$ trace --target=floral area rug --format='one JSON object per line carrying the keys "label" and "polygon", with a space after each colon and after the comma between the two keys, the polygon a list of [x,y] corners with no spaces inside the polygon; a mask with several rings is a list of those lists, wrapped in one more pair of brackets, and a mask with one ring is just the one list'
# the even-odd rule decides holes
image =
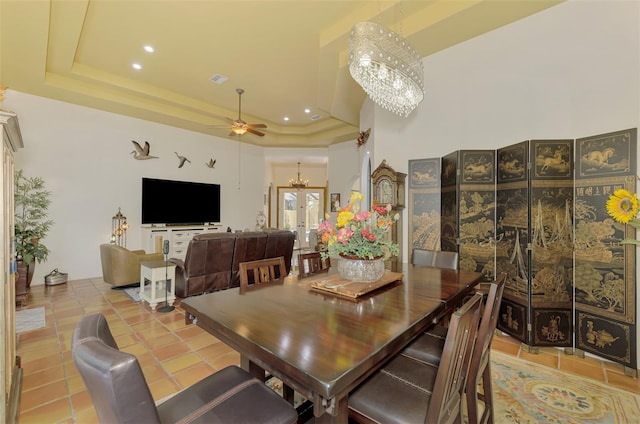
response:
{"label": "floral area rug", "polygon": [[492,352],[492,374],[495,423],[537,424],[541,423],[576,424],[607,423],[615,424],[640,423],[640,395],[615,388],[593,380],[582,378],[554,369],[526,361],[498,352]]}

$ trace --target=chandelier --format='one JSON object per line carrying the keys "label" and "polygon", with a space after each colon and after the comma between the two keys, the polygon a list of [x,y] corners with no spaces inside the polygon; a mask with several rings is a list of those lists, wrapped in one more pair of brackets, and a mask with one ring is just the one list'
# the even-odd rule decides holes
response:
{"label": "chandelier", "polygon": [[423,67],[422,60],[410,43],[400,35],[375,23],[369,22],[360,22],[352,28],[349,41],[350,52],[349,65],[350,74],[376,104],[398,115],[406,117],[412,112],[423,99],[424,95],[423,78]]}
{"label": "chandelier", "polygon": [[298,168],[297,177],[296,179],[290,179],[289,182],[290,187],[297,188],[305,188],[308,186],[309,182],[308,180],[302,180],[300,177],[300,162],[297,163]]}

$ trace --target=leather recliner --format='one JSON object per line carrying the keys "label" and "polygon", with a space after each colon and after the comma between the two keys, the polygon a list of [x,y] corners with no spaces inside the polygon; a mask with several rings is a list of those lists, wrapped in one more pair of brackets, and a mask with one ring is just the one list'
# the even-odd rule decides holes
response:
{"label": "leather recliner", "polygon": [[107,283],[117,287],[139,283],[141,270],[141,262],[152,261],[162,261],[163,257],[162,253],[154,253],[148,254],[143,250],[131,250],[112,244],[102,244],[100,247],[100,253],[103,277],[103,280]]}

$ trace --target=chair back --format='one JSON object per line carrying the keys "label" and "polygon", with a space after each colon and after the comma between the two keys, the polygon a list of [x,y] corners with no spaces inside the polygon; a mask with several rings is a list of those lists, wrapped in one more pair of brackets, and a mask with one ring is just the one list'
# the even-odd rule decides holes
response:
{"label": "chair back", "polygon": [[256,285],[265,284],[283,281],[286,276],[286,267],[283,257],[279,257],[275,258],[272,258],[240,263],[240,289],[246,289],[252,284]]}
{"label": "chair back", "polygon": [[134,355],[119,351],[104,315],[100,314],[94,314],[82,318],[74,331],[72,339],[72,354],[74,362],[89,392],[100,422],[109,423],[159,423],[160,419],[152,396],[137,359]]}
{"label": "chair back", "polygon": [[489,379],[489,381],[485,381],[483,387],[486,393],[491,391],[490,372],[489,366],[490,356],[490,347],[496,327],[501,302],[506,282],[506,273],[502,272],[498,277],[495,282],[491,283],[482,315],[475,345],[471,357],[466,385],[468,412],[470,424],[475,424],[479,422],[493,421],[493,403],[491,393],[482,397],[485,402],[485,409],[482,414],[482,418],[478,419],[479,412],[477,406],[477,390],[478,384],[481,378]]}
{"label": "chair back", "polygon": [[324,261],[322,258],[320,252],[310,252],[306,253],[302,253],[298,255],[298,260],[299,274],[298,278],[305,278],[309,276],[314,274],[328,272],[330,267],[330,259],[328,256]]}
{"label": "chair back", "polygon": [[445,251],[436,251],[435,253],[434,266],[440,268],[444,268],[456,270],[458,269],[458,257],[459,257],[457,252]]}
{"label": "chair back", "polygon": [[429,250],[414,248],[412,252],[412,264],[419,266],[433,266],[435,258],[436,252],[435,250]]}
{"label": "chair back", "polygon": [[478,328],[478,324],[482,295],[476,294],[452,315],[447,334],[440,363],[427,413],[426,423],[444,423],[459,422],[462,406],[462,397],[471,356]]}

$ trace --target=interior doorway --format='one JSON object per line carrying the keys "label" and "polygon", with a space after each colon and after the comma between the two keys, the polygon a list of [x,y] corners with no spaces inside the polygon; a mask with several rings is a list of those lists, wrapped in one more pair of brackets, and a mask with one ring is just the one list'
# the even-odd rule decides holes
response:
{"label": "interior doorway", "polygon": [[295,188],[289,187],[277,187],[278,210],[277,217],[277,228],[296,231],[297,235],[295,248],[304,249],[309,247],[309,231],[317,228],[324,216],[325,208],[325,188],[321,187]]}

